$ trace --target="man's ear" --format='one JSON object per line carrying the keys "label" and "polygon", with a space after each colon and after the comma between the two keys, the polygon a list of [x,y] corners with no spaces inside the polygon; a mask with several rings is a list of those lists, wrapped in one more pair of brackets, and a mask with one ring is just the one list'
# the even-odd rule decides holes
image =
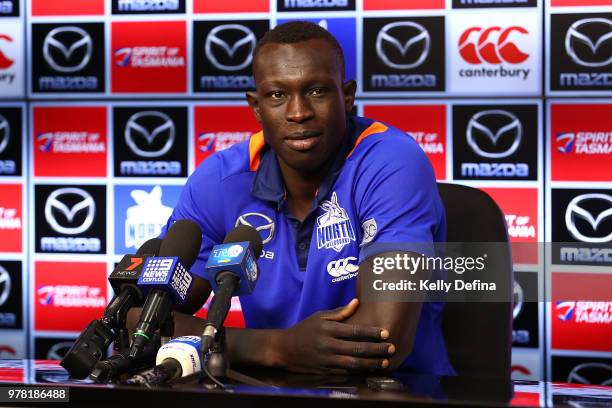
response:
{"label": "man's ear", "polygon": [[260,123],[262,122],[260,113],[259,109],[258,96],[256,92],[246,92],[246,98],[249,105],[251,109],[255,116],[256,120]]}
{"label": "man's ear", "polygon": [[346,112],[350,112],[353,108],[355,100],[356,88],[356,83],[353,79],[349,81],[346,81],[343,85],[344,100],[345,104],[345,108]]}

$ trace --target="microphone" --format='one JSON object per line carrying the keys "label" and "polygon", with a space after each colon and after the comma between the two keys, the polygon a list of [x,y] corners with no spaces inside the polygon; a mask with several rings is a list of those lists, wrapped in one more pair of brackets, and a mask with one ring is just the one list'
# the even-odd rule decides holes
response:
{"label": "microphone", "polygon": [[214,291],[214,297],[209,310],[202,336],[201,351],[205,354],[213,345],[218,331],[223,325],[231,305],[231,297],[252,294],[258,278],[258,269],[256,261],[261,254],[263,243],[259,233],[250,226],[240,225],[232,230],[226,237],[223,244],[214,246],[212,250],[206,265],[206,270],[209,277],[209,281]]}
{"label": "microphone", "polygon": [[154,238],[147,241],[140,247],[135,255],[125,255],[109,277],[109,281],[115,293],[105,310],[103,316],[100,320],[93,320],[83,331],[61,361],[60,365],[65,368],[73,378],[83,379],[89,375],[113,341],[119,340],[117,347],[118,351],[128,346],[128,335],[126,325],[126,320],[129,309],[135,305],[142,305],[144,295],[136,285],[145,257],[156,255],[160,249],[161,239]]}
{"label": "microphone", "polygon": [[198,255],[202,240],[202,233],[198,224],[188,220],[178,220],[171,226],[162,242],[160,247],[159,256],[151,257],[146,260],[141,274],[138,281],[138,285],[149,290],[147,298],[141,312],[140,318],[135,330],[129,354],[129,358],[137,358],[144,347],[150,340],[154,332],[166,323],[173,305],[183,305],[191,288],[193,278],[189,269],[195,261]]}
{"label": "microphone", "polygon": [[199,336],[183,336],[174,339],[162,346],[159,350],[156,357],[156,366],[137,374],[126,380],[126,384],[132,385],[136,384],[149,386],[162,384],[177,378],[184,377],[202,371],[203,363],[200,358],[200,354],[201,340]]}

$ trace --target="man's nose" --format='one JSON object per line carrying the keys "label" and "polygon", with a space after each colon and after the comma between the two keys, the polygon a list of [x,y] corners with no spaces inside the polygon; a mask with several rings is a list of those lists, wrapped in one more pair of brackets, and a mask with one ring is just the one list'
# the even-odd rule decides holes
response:
{"label": "man's nose", "polygon": [[286,117],[287,121],[301,123],[313,117],[314,113],[310,104],[306,97],[302,95],[295,95],[290,97],[287,107],[286,112]]}

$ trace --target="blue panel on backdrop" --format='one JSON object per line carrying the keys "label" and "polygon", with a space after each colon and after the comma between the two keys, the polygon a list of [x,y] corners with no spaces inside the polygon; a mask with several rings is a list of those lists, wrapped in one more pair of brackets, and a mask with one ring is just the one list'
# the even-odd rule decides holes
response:
{"label": "blue panel on backdrop", "polygon": [[115,235],[115,254],[134,253],[146,240],[158,236],[163,226],[166,222],[178,200],[182,186],[136,185],[121,185],[115,187],[115,214],[114,219]]}

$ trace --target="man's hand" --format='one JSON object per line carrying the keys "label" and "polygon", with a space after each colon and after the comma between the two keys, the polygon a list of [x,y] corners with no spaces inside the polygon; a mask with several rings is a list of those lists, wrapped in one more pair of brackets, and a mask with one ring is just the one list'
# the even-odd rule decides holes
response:
{"label": "man's hand", "polygon": [[353,299],[348,305],[333,310],[317,312],[288,329],[283,331],[280,337],[278,355],[281,365],[289,370],[297,372],[323,374],[327,373],[338,374],[345,374],[351,372],[361,372],[387,368],[390,363],[388,358],[395,353],[395,345],[383,341],[389,339],[389,331],[383,328],[351,324],[343,322],[354,314],[359,305],[358,299]]}

